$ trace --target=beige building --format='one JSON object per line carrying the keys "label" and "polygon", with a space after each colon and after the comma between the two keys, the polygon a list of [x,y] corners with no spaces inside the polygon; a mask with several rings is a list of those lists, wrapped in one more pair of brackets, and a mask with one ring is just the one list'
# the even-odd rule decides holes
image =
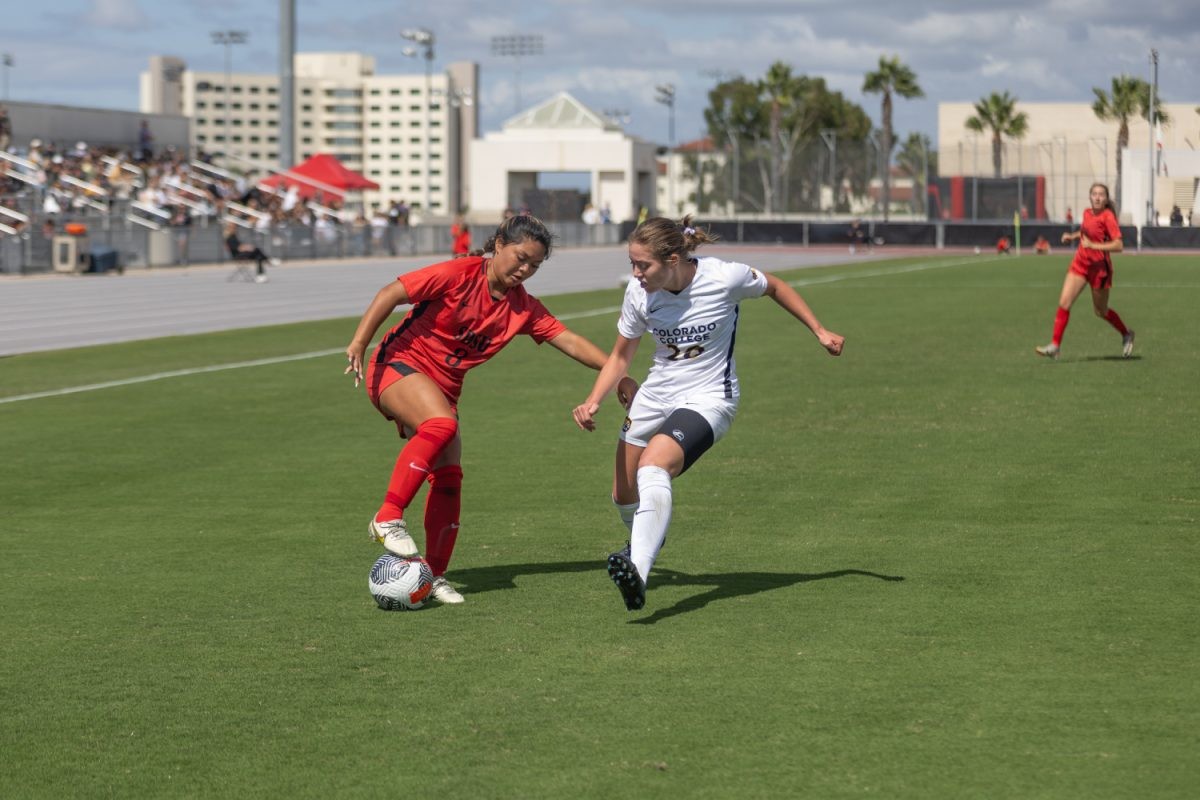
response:
{"label": "beige building", "polygon": [[[1017,111],[1028,114],[1028,131],[1021,141],[1004,140],[1000,176],[1044,176],[1046,208],[1050,219],[1062,220],[1070,207],[1076,220],[1087,203],[1088,188],[1095,181],[1103,182],[1116,192],[1118,123],[1097,119],[1089,103],[1017,103]],[[1163,104],[1172,124],[1161,126],[1161,155],[1154,188],[1156,208],[1164,221],[1175,204],[1189,214],[1193,211],[1199,174],[1195,154],[1200,146],[1200,116],[1196,112],[1197,102]],[[940,103],[938,107],[938,165],[940,175],[994,177],[991,134],[978,134],[967,129],[964,122],[975,113],[974,103]],[[1139,118],[1129,122],[1129,145],[1123,159],[1121,222],[1141,226],[1147,218],[1151,137],[1147,120]]]}
{"label": "beige building", "polygon": [[654,211],[657,167],[654,145],[626,134],[614,121],[590,109],[565,91],[505,121],[500,132],[491,132],[471,143],[470,170],[472,216],[478,219],[499,219],[504,209],[520,207],[526,192],[537,188],[540,173],[584,173],[588,175],[588,198],[596,208],[609,207],[614,223],[635,218],[641,205]]}
{"label": "beige building", "polygon": [[[347,167],[360,172],[382,187],[363,196],[366,207],[402,199],[415,209],[428,210],[432,217],[447,217],[466,201],[469,143],[479,132],[474,98],[478,96],[478,65],[468,62],[451,63],[442,74],[375,75],[375,58],[359,53],[298,53],[295,58],[294,154],[298,163],[317,153],[331,153]],[[227,167],[279,170],[279,76],[237,73],[208,72],[190,71],[180,59],[153,55],[148,71],[141,73],[140,106],[142,113],[180,114],[191,119],[191,146],[212,153],[228,153]]]}

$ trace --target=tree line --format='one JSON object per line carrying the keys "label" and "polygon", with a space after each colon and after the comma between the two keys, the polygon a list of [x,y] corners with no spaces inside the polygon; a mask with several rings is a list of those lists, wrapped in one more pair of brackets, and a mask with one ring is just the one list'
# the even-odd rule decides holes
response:
{"label": "tree line", "polygon": [[[913,180],[917,198],[924,199],[926,176],[938,170],[929,137],[914,131],[897,144],[892,118],[896,100],[924,97],[916,73],[896,56],[881,56],[876,68],[864,74],[863,93],[880,95],[880,124],[877,129],[861,106],[828,87],[824,78],[793,73],[789,65],[775,61],[758,80],[739,76],[721,80],[709,92],[704,117],[709,138],[727,157],[719,165],[693,154],[684,157],[685,167],[706,194],[689,198],[704,212],[731,202],[736,209],[773,213],[796,207],[822,207],[822,191],[831,192],[830,202],[835,211],[849,211],[852,194],[863,194],[877,172],[881,182],[881,205],[885,222],[889,216],[891,192],[891,164]],[[1093,112],[1099,119],[1117,123],[1117,176],[1113,194],[1120,206],[1122,149],[1128,146],[1130,119],[1150,117],[1151,87],[1145,80],[1124,74],[1113,78],[1109,89],[1094,88]],[[1018,99],[1007,91],[990,93],[973,105],[975,113],[966,120],[966,129],[991,135],[993,171],[1000,178],[1004,138],[1020,140],[1028,131],[1028,116],[1017,110]],[[1154,97],[1155,117],[1165,125],[1171,121],[1162,109],[1162,97]],[[815,153],[822,163],[814,166]]]}

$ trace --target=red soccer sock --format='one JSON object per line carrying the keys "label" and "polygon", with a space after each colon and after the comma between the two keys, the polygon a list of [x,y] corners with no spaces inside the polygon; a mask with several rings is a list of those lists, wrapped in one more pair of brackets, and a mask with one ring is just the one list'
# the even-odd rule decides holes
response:
{"label": "red soccer sock", "polygon": [[453,440],[457,432],[457,421],[451,418],[436,417],[430,419],[418,426],[414,435],[401,451],[389,482],[384,502],[374,519],[379,522],[401,518],[404,510],[410,503],[428,474],[430,465],[447,445]]}
{"label": "red soccer sock", "polygon": [[1128,335],[1128,330],[1115,310],[1109,308],[1104,318],[1110,324],[1123,336]]}
{"label": "red soccer sock", "polygon": [[435,577],[443,575],[446,571],[455,545],[459,527],[463,471],[459,465],[449,465],[431,471],[429,475],[430,489],[427,495],[424,520],[426,536],[425,557]]}
{"label": "red soccer sock", "polygon": [[1070,315],[1070,310],[1058,307],[1053,330],[1052,342],[1055,346],[1059,346],[1068,323]]}

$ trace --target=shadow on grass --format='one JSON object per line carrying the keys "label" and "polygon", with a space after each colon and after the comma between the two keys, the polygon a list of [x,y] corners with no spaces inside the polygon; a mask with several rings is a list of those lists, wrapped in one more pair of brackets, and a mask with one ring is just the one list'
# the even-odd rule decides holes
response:
{"label": "shadow on grass", "polygon": [[777,573],[749,572],[691,575],[670,570],[654,570],[647,598],[647,603],[652,603],[655,588],[665,586],[712,586],[709,591],[687,597],[670,607],[656,610],[651,616],[637,618],[629,621],[634,624],[654,624],[661,620],[700,609],[714,601],[745,596],[808,582],[854,576],[868,577],[891,582],[903,581],[904,577],[887,575],[856,569],[844,569],[821,573]]}
{"label": "shadow on grass", "polygon": [[449,571],[446,576],[454,583],[463,585],[463,590],[474,594],[498,590],[510,590],[516,588],[515,579],[520,576],[547,574],[596,572],[607,577],[603,558],[588,561],[509,564]]}
{"label": "shadow on grass", "polygon": [[[745,596],[813,581],[859,576],[892,582],[904,581],[902,576],[886,575],[858,569],[846,569],[820,573],[785,573],[745,572],[692,575],[668,569],[654,569],[648,601],[653,601],[656,588],[667,586],[690,587],[711,587],[708,591],[690,596],[665,609],[659,609],[649,616],[632,619],[630,623],[653,624],[663,619],[701,609],[713,601]],[[513,564],[473,568],[453,572],[449,577],[473,595],[489,591],[516,589],[516,577],[530,575],[593,572],[607,581],[605,562],[601,560]],[[613,605],[620,609],[619,599],[614,590]]]}

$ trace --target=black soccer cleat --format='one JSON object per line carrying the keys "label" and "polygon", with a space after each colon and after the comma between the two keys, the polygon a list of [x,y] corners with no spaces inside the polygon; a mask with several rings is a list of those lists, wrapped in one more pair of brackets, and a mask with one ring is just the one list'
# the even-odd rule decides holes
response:
{"label": "black soccer cleat", "polygon": [[609,555],[607,569],[610,577],[620,592],[625,603],[627,610],[632,611],[640,610],[645,605],[645,584],[636,567],[629,558],[628,549]]}

